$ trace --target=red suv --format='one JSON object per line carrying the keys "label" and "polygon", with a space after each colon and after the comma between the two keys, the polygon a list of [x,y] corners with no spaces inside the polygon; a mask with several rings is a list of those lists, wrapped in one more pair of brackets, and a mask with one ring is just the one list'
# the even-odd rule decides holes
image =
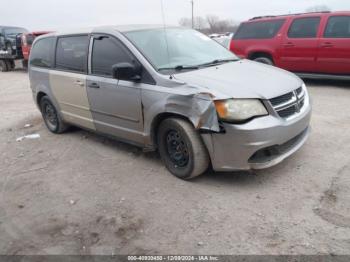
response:
{"label": "red suv", "polygon": [[332,78],[346,78],[350,77],[350,12],[322,12],[320,13],[311,13],[291,15],[279,16],[257,17],[241,24],[233,38],[230,45],[230,50],[241,57],[276,66],[299,74],[305,77],[319,77],[323,75]]}

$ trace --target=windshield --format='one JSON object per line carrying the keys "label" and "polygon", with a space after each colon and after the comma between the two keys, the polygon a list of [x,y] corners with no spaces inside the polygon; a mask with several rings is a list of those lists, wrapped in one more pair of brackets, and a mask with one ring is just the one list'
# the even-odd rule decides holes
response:
{"label": "windshield", "polygon": [[181,68],[183,69],[212,63],[223,61],[237,60],[238,58],[232,53],[208,37],[192,29],[173,28],[165,29],[157,29],[141,31],[135,31],[124,33],[127,37],[147,58],[154,66],[157,70]]}
{"label": "windshield", "polygon": [[19,34],[26,33],[27,31],[26,29],[20,28],[11,28],[3,30],[5,31],[5,35],[8,37],[14,37]]}

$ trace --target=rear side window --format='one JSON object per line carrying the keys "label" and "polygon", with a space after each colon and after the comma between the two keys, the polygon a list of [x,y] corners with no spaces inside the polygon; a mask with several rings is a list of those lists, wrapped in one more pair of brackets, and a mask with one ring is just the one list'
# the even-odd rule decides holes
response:
{"label": "rear side window", "polygon": [[31,51],[30,60],[30,64],[33,66],[48,68],[52,66],[53,55],[54,51],[55,39],[53,38],[45,38],[36,42],[34,46]]}
{"label": "rear side window", "polygon": [[4,30],[4,34],[8,37],[13,37],[19,34],[22,34],[27,32],[27,30],[22,28],[9,28]]}
{"label": "rear side window", "polygon": [[334,16],[329,18],[324,35],[325,38],[350,38],[350,16]]}
{"label": "rear side window", "polygon": [[94,39],[93,49],[92,56],[92,74],[96,75],[105,76],[112,76],[112,66],[118,63],[125,62],[132,63],[134,62],[132,57],[123,45],[116,40],[110,37],[106,36],[102,36]]}
{"label": "rear side window", "polygon": [[299,18],[294,20],[288,32],[288,37],[291,38],[316,38],[317,36],[318,29],[320,24],[320,17],[310,17],[308,18]]}
{"label": "rear side window", "polygon": [[68,37],[63,37],[58,39],[56,53],[56,68],[59,69],[76,72],[85,73],[87,72],[88,49],[89,41],[88,36],[72,36]]}
{"label": "rear side window", "polygon": [[281,28],[285,21],[283,18],[279,20],[268,21],[262,22],[255,22],[243,23],[239,28],[237,32],[234,36],[234,39],[270,39],[276,36],[276,35]]}

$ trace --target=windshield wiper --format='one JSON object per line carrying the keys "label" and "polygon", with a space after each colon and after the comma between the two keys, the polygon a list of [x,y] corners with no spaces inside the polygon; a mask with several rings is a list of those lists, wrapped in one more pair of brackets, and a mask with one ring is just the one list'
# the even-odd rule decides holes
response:
{"label": "windshield wiper", "polygon": [[225,63],[239,61],[239,59],[231,58],[233,59],[217,59],[210,62],[198,65],[198,67],[206,67],[213,66]]}
{"label": "windshield wiper", "polygon": [[174,70],[178,71],[185,70],[192,70],[199,69],[199,66],[191,66],[177,65],[179,66],[164,68],[159,68],[158,71],[169,70]]}
{"label": "windshield wiper", "polygon": [[178,66],[173,67],[169,67],[159,68],[158,71],[169,70],[174,70],[178,71],[185,70],[195,70],[200,68],[201,67],[207,67],[221,64],[230,62],[239,61],[239,59],[231,58],[233,59],[217,59],[207,63],[191,66],[178,65]]}

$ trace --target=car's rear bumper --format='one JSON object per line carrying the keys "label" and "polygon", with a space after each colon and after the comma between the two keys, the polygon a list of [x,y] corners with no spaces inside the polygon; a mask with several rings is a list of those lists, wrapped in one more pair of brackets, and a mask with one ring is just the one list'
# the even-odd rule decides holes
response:
{"label": "car's rear bumper", "polygon": [[310,130],[311,107],[310,104],[304,112],[294,119],[287,120],[271,115],[255,119],[246,124],[240,125],[224,124],[225,133],[219,134],[203,134],[202,136],[210,154],[213,168],[216,171],[229,171],[240,170],[261,169],[270,167],[279,163],[294,153],[304,144],[308,137]]}

